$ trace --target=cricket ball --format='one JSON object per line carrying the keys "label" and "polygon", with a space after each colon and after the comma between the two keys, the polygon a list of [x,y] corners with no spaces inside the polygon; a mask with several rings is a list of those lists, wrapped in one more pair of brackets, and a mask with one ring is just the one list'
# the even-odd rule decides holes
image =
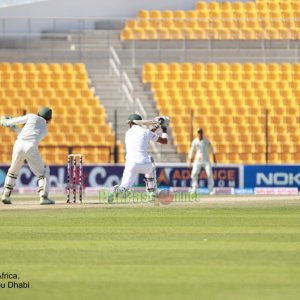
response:
{"label": "cricket ball", "polygon": [[173,194],[168,190],[163,190],[159,192],[158,197],[159,203],[163,204],[164,205],[169,205],[173,200]]}

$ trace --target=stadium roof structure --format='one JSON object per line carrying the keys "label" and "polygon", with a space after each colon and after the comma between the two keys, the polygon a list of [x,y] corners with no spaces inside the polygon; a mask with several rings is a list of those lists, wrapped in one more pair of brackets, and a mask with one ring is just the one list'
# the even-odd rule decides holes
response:
{"label": "stadium roof structure", "polygon": [[0,8],[9,7],[19,5],[31,4],[31,3],[47,1],[48,0],[0,0]]}

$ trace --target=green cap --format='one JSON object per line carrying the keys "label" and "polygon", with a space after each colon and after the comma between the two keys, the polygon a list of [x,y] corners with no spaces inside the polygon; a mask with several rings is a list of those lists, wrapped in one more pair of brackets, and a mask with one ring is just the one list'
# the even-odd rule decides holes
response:
{"label": "green cap", "polygon": [[131,114],[130,116],[129,114],[128,121],[131,122],[137,120],[142,120],[142,117],[140,115],[136,114]]}
{"label": "green cap", "polygon": [[200,133],[203,134],[203,129],[202,128],[198,128],[197,133],[200,134]]}
{"label": "green cap", "polygon": [[52,116],[52,110],[48,107],[41,107],[38,112],[38,115],[48,121],[51,120]]}

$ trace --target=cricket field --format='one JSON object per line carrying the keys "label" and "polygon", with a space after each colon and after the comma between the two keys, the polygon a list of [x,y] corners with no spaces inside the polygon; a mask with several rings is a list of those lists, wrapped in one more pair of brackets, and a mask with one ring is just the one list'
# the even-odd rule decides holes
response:
{"label": "cricket field", "polygon": [[[247,200],[242,197],[229,199],[217,196],[213,199],[208,197],[198,203],[188,204],[173,204],[156,207],[152,205],[102,205],[92,202],[88,204],[65,205],[62,199],[58,199],[58,205],[47,207],[38,205],[38,200],[20,199],[10,206],[0,205],[0,299],[4,300],[95,299],[134,299],[153,300],[168,299],[243,300],[262,299],[266,300],[299,299],[300,291],[300,198],[292,198],[277,200],[251,198]],[[14,287],[8,287],[8,282],[17,282]],[[17,279],[10,279],[6,276],[17,276]]]}

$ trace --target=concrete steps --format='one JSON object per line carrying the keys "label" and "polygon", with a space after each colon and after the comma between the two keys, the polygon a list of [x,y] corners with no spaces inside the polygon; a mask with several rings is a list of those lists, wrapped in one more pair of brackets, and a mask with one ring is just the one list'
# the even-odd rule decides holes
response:
{"label": "concrete steps", "polygon": [[101,104],[104,105],[107,115],[107,122],[110,123],[113,129],[115,128],[114,119],[115,111],[117,111],[117,136],[119,140],[123,142],[125,138],[125,131],[127,130],[127,126],[126,121],[128,117],[129,112],[127,103],[123,100],[122,95],[119,89],[119,84],[115,82],[114,77],[110,75],[108,70],[104,70],[92,69],[88,68],[89,75],[92,82],[92,84],[95,89],[95,94],[100,97]]}
{"label": "concrete steps", "polygon": [[[125,139],[125,134],[128,129],[127,120],[129,113],[138,112],[131,109],[129,104],[123,97],[119,87],[119,82],[116,82],[114,76],[110,75],[108,70],[102,69],[101,70],[92,68],[88,68],[89,75],[96,93],[100,98],[101,103],[104,105],[107,115],[107,120],[113,128],[115,128],[114,119],[115,115],[115,111],[117,111],[117,136],[119,140],[124,141]],[[134,87],[135,95],[139,97],[149,117],[152,118],[159,115],[152,97],[151,93],[145,89],[141,80],[139,74],[136,70],[129,68],[124,69],[127,74]],[[151,142],[149,153],[154,156],[155,161],[160,162],[166,161],[171,162],[176,162],[180,161],[180,157],[177,155],[176,150],[171,134],[170,134],[170,141],[168,145],[160,145],[156,144],[155,147]]]}

